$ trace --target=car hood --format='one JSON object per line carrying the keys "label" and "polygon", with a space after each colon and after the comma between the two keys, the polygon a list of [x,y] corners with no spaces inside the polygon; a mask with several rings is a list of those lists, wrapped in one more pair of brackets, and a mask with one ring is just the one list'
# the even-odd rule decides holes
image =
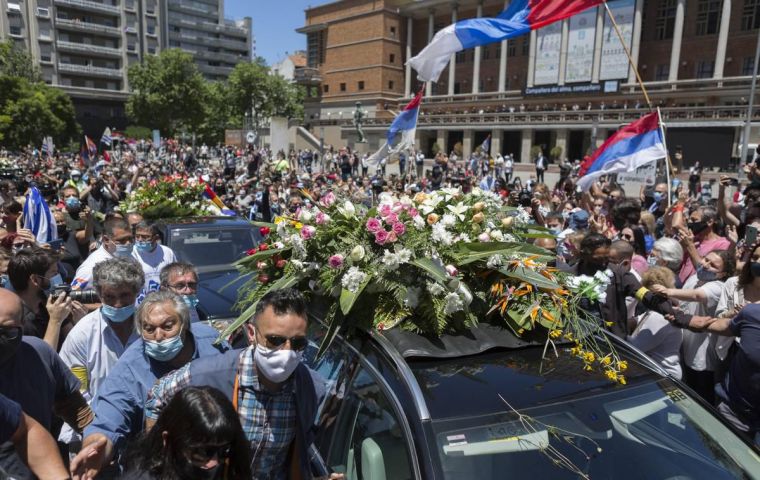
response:
{"label": "car hood", "polygon": [[197,293],[199,301],[198,308],[206,319],[228,319],[237,317],[239,312],[232,308],[238,300],[238,292],[244,284],[250,277],[249,275],[242,275],[235,269],[223,269],[209,270],[199,269],[199,284]]}

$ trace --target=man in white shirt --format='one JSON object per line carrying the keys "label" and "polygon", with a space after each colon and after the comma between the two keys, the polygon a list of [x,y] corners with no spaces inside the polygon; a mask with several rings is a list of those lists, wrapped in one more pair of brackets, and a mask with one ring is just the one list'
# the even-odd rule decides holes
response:
{"label": "man in white shirt", "polygon": [[160,290],[160,274],[162,269],[166,266],[176,261],[176,257],[172,249],[158,243],[160,239],[159,232],[155,225],[151,225],[144,221],[136,225],[134,230],[135,246],[132,253],[132,257],[139,263],[143,270],[145,277],[144,286],[137,299],[138,305],[149,292]]}
{"label": "man in white shirt", "polygon": [[124,258],[129,258],[132,252],[134,240],[132,230],[125,219],[115,218],[105,222],[101,246],[89,255],[85,261],[78,267],[71,285],[73,290],[78,290],[93,289],[92,282],[93,270],[96,265],[106,260],[117,257]]}

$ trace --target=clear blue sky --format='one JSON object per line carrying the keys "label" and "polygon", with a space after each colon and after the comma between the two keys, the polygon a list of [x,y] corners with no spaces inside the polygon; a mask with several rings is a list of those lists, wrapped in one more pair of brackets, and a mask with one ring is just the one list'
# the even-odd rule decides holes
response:
{"label": "clear blue sky", "polygon": [[284,57],[286,51],[291,53],[296,50],[306,50],[306,36],[294,31],[305,24],[304,10],[308,7],[329,3],[335,0],[225,0],[225,17],[230,18],[241,18],[245,16],[251,16],[253,23],[253,32],[256,42],[256,52],[258,56],[264,57],[269,65]]}

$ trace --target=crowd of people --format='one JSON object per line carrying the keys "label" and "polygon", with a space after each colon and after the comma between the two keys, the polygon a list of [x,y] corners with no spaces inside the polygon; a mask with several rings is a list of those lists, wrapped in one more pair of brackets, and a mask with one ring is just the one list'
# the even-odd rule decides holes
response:
{"label": "crowd of people", "polygon": [[[554,235],[535,239],[535,244],[555,253],[556,268],[587,276],[606,271],[611,278],[606,303],[587,306],[609,330],[648,354],[666,373],[681,379],[751,439],[760,429],[760,174],[754,164],[747,167],[747,182],[721,176],[717,199],[698,195],[677,179],[670,186],[662,180],[631,197],[611,178],[603,178],[586,193],[576,189],[577,163],[561,162],[559,180],[552,186],[544,182],[547,159],[535,158],[536,175],[523,181],[515,176],[513,155],[476,150],[469,158],[438,152],[432,160],[413,150],[376,164],[349,148],[274,153],[265,148],[191,147],[168,141],[158,149],[143,141],[88,164],[77,155],[0,152],[2,223],[0,234],[0,442],[0,471],[15,478],[90,478],[123,475],[127,478],[283,478],[297,469],[307,479],[311,428],[323,392],[300,356],[306,345],[306,303],[298,291],[281,290],[263,298],[245,332],[249,347],[232,348],[198,315],[198,271],[163,244],[159,229],[138,211],[121,211],[119,204],[133,190],[168,174],[206,182],[227,206],[241,216],[266,222],[282,214],[296,214],[304,203],[330,192],[371,208],[381,193],[412,194],[446,187],[496,191],[521,219],[545,228]],[[28,187],[36,185],[52,211],[59,241],[40,242],[21,218]],[[62,460],[59,455],[56,440],[65,446]]]}

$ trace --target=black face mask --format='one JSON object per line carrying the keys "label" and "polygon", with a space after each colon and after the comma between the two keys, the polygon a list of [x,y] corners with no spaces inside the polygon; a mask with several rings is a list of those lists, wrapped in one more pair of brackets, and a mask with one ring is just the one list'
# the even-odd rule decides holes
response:
{"label": "black face mask", "polygon": [[[22,341],[22,329],[19,327],[5,327],[0,329],[0,366],[2,366],[15,356]],[[15,338],[6,338],[8,337],[12,337],[15,333]]]}
{"label": "black face mask", "polygon": [[187,461],[186,463],[177,466],[178,473],[181,479],[182,478],[204,480],[214,480],[222,477],[224,464],[222,461],[215,467],[208,469],[204,469]]}
{"label": "black face mask", "polygon": [[59,237],[62,237],[66,235],[67,229],[65,224],[61,224],[63,225],[57,225],[57,232]]}
{"label": "black face mask", "polygon": [[760,277],[760,262],[751,262],[750,265],[750,271],[753,277]]}
{"label": "black face mask", "polygon": [[700,222],[689,222],[688,224],[688,228],[696,235],[697,235],[703,232],[709,227],[707,223],[702,221],[698,221]]}

